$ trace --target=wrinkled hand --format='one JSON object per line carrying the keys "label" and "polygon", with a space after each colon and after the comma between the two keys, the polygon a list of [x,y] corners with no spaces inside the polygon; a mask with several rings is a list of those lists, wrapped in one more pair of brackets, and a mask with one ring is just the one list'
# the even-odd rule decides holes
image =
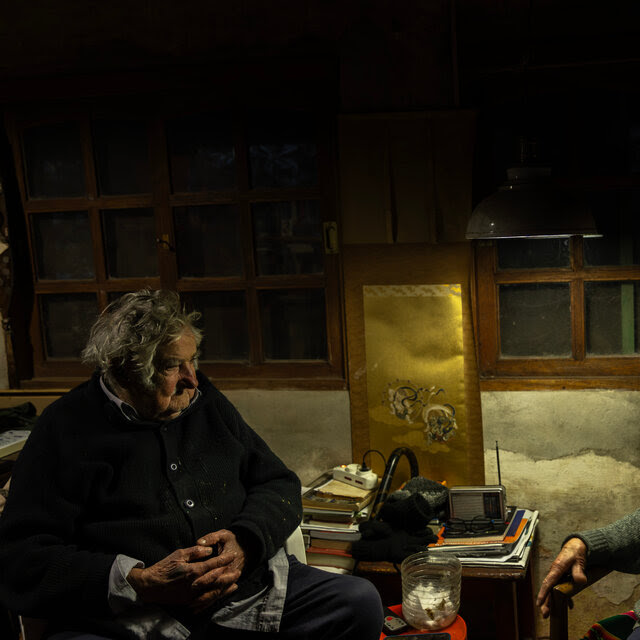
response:
{"label": "wrinkled hand", "polygon": [[[192,608],[197,612],[207,607],[215,600],[237,588],[236,582],[239,578],[248,560],[246,552],[239,543],[233,532],[224,529],[207,534],[197,540],[197,544],[218,550],[217,559],[219,563],[218,568],[208,572],[196,579],[193,584],[193,588],[202,593]],[[234,589],[226,588],[230,581]]]}
{"label": "wrinkled hand", "polygon": [[[547,575],[542,582],[540,590],[537,597],[536,603],[541,609],[542,616],[545,618],[549,616],[550,610],[550,595],[551,589],[570,571],[573,582],[577,584],[584,584],[588,581],[584,571],[586,564],[587,547],[584,542],[578,538],[570,538],[564,545],[552,564]],[[573,606],[570,600],[568,605]]]}
{"label": "wrinkled hand", "polygon": [[[177,550],[150,567],[142,569],[134,567],[126,578],[144,602],[168,605],[184,605],[196,613],[206,608],[216,600],[236,590],[241,571],[236,565],[237,559],[236,554],[227,551],[211,557],[216,545],[211,534],[206,536],[207,544],[199,544],[193,547]],[[234,538],[233,534],[225,532]]]}

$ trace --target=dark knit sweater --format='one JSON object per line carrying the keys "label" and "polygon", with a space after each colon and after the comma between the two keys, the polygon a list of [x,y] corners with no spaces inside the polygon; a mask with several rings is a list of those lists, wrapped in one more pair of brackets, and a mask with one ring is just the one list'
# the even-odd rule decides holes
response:
{"label": "dark knit sweater", "polygon": [[151,565],[177,549],[193,546],[199,537],[220,529],[230,529],[253,550],[254,568],[240,579],[238,595],[255,590],[268,558],[274,555],[301,520],[300,482],[245,422],[229,401],[202,376],[197,374],[202,396],[176,419],[164,423],[128,422],[103,393],[97,375],[50,405],[40,418],[14,467],[10,493],[0,524],[0,601],[11,610],[31,616],[73,621],[86,630],[114,632],[113,617],[107,602],[109,572],[117,554],[125,554]]}

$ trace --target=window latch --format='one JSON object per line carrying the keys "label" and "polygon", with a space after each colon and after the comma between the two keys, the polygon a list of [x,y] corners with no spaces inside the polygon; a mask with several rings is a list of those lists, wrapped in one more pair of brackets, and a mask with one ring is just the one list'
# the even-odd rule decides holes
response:
{"label": "window latch", "polygon": [[162,246],[164,248],[169,251],[175,252],[175,247],[169,243],[169,234],[162,234],[162,236],[156,238],[156,242],[158,246]]}
{"label": "window latch", "polygon": [[339,253],[338,239],[337,226],[337,222],[333,221],[323,222],[323,228],[324,248],[326,254],[335,254]]}

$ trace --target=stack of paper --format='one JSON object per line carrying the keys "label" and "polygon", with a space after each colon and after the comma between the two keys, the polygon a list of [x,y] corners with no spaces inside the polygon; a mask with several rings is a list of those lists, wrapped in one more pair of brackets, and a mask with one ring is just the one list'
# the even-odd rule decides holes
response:
{"label": "stack of paper", "polygon": [[484,566],[525,567],[538,521],[539,512],[526,509],[516,509],[510,523],[501,539],[496,540],[494,535],[488,540],[481,537],[458,539],[455,544],[441,535],[436,543],[429,545],[430,549],[455,555],[464,566]]}

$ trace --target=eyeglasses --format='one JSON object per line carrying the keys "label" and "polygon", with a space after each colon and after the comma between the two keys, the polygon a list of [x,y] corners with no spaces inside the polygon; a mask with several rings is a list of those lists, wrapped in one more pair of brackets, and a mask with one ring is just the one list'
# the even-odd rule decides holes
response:
{"label": "eyeglasses", "polygon": [[506,525],[505,521],[498,519],[493,519],[482,516],[477,516],[470,520],[458,518],[452,518],[447,521],[445,528],[447,534],[455,534],[459,535],[464,534],[481,534],[500,533],[505,530]]}

